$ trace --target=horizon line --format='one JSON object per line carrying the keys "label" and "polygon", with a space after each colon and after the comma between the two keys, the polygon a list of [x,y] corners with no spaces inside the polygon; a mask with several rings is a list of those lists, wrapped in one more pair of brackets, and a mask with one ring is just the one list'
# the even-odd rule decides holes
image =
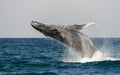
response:
{"label": "horizon line", "polygon": [[[3,38],[52,38],[50,37],[0,37],[0,39]],[[88,37],[91,38],[120,38],[120,37]]]}

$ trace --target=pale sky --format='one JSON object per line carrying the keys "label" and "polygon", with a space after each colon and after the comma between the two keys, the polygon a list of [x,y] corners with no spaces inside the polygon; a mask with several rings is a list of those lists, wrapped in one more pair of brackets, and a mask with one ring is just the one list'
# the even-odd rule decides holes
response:
{"label": "pale sky", "polygon": [[120,0],[0,0],[0,37],[43,37],[43,35],[31,27],[30,22],[33,20],[38,21],[49,24],[80,24],[84,23],[95,22],[96,24],[96,25],[89,28],[83,30],[84,33],[91,37],[120,37]]}

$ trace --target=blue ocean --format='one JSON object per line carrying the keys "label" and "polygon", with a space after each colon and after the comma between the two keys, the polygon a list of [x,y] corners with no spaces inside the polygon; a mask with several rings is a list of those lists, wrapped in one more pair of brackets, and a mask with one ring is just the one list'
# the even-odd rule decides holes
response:
{"label": "blue ocean", "polygon": [[[68,47],[56,40],[49,38],[1,38],[0,41],[0,75],[120,75],[120,59],[119,61],[120,55],[120,38],[91,38],[98,51],[98,52],[92,61],[88,61],[87,59],[83,60],[86,62],[82,62],[78,60],[79,56],[78,56],[75,54],[71,54]],[[99,53],[100,52],[102,53]]]}

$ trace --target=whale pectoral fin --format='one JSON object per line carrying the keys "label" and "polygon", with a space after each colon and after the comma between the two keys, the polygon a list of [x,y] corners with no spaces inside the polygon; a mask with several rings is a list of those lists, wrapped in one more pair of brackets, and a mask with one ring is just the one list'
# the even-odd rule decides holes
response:
{"label": "whale pectoral fin", "polygon": [[90,23],[78,25],[77,24],[69,26],[69,28],[78,30],[83,29],[89,27],[93,25],[95,25],[95,23],[93,22],[91,23]]}

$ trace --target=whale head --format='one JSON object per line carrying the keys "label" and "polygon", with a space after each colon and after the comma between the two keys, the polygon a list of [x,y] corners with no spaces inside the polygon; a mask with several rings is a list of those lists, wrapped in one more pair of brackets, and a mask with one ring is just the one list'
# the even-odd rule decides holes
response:
{"label": "whale head", "polygon": [[65,28],[60,28],[58,25],[58,28],[55,24],[55,26],[53,25],[49,25],[41,23],[36,21],[32,21],[31,24],[33,28],[34,28],[46,36],[54,38],[59,40],[63,40],[62,39],[61,33],[59,29],[65,30],[63,29]]}

